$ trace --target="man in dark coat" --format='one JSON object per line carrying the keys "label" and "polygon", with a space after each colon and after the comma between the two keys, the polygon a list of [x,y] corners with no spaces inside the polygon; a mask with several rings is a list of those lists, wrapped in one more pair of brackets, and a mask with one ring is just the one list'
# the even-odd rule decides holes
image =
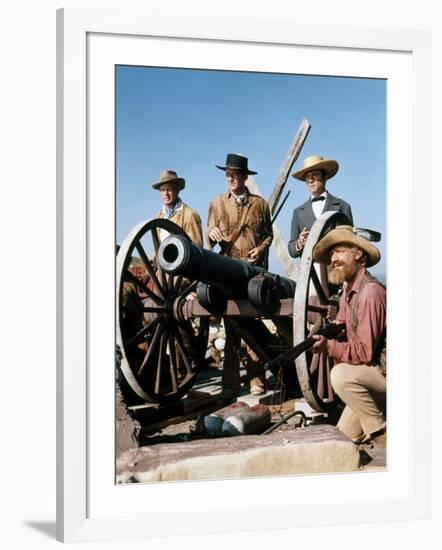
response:
{"label": "man in dark coat", "polygon": [[311,195],[310,199],[294,210],[291,225],[291,237],[288,245],[288,249],[291,256],[295,258],[301,256],[304,247],[310,230],[315,221],[323,212],[330,211],[335,211],[340,212],[347,216],[350,224],[353,225],[353,219],[350,205],[345,201],[330,194],[326,189],[326,182],[336,174],[339,168],[338,163],[332,159],[325,159],[319,156],[310,156],[304,160],[304,168],[291,175],[295,178],[306,182],[307,187]]}

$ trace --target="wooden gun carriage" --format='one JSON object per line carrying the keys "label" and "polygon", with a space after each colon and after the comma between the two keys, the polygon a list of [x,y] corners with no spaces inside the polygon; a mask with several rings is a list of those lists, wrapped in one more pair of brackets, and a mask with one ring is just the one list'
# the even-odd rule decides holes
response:
{"label": "wooden gun carriage", "polygon": [[[312,253],[314,246],[326,233],[337,225],[350,223],[346,217],[336,212],[326,212],[320,216],[311,229],[301,260],[296,282],[235,259],[227,258],[193,244],[181,228],[166,219],[155,219],[140,223],[128,235],[117,254],[116,318],[118,363],[124,382],[139,399],[147,402],[166,403],[178,400],[192,388],[203,365],[206,352],[210,319],[214,315],[229,319],[248,346],[272,369],[281,369],[287,384],[298,387],[311,407],[318,411],[328,411],[337,404],[330,381],[333,360],[325,354],[314,354],[304,346],[306,339],[335,318],[338,304],[336,295],[330,294],[326,266],[313,264]],[[148,275],[143,282],[128,269],[136,256]],[[281,359],[294,347],[296,352],[289,362]],[[137,295],[140,299],[130,300],[130,292]],[[266,320],[270,320],[275,330],[270,330]],[[138,319],[138,323],[131,323],[130,319]]]}

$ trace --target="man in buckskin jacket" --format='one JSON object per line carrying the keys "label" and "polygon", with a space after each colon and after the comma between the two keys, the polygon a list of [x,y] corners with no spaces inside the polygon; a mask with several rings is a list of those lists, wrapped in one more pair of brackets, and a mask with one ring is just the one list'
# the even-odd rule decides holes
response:
{"label": "man in buckskin jacket", "polygon": [[[218,243],[221,247],[222,252],[227,256],[239,259],[257,266],[268,267],[268,252],[273,236],[269,206],[262,197],[250,193],[246,185],[247,176],[257,173],[248,169],[248,158],[231,152],[227,156],[225,165],[216,167],[226,172],[227,191],[210,202],[209,206],[207,236],[211,249]],[[239,356],[241,340],[227,318],[225,320],[226,339],[224,354],[223,385],[223,392],[232,396],[239,396],[240,390]],[[247,366],[249,371],[250,385],[250,392],[255,395],[266,393],[265,376],[259,358],[249,347]]]}
{"label": "man in buckskin jacket", "polygon": [[326,189],[326,182],[334,176],[335,176],[339,168],[338,163],[332,159],[325,159],[320,156],[310,156],[305,159],[303,168],[292,175],[295,178],[301,181],[305,181],[308,189],[311,195],[307,201],[295,209],[293,213],[291,225],[291,236],[288,245],[288,249],[291,256],[295,258],[301,256],[310,230],[316,220],[323,212],[330,211],[335,211],[340,212],[347,216],[350,224],[354,224],[350,205],[345,201],[330,194]]}
{"label": "man in buckskin jacket", "polygon": [[225,166],[216,166],[226,172],[227,191],[210,202],[209,209],[207,234],[209,245],[212,249],[217,243],[228,250],[227,256],[237,258],[262,267],[268,268],[268,251],[273,238],[269,206],[263,198],[250,192],[245,184],[248,176],[257,173],[248,169],[248,158],[235,154],[228,154]]}

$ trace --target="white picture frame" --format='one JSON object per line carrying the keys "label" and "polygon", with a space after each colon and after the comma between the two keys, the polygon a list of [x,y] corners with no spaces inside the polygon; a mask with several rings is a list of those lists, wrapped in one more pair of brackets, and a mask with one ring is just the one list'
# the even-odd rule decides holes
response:
{"label": "white picture frame", "polygon": [[[185,534],[245,531],[263,528],[269,529],[362,522],[425,518],[429,516],[429,430],[419,422],[429,411],[429,370],[415,367],[430,364],[428,335],[423,321],[430,319],[428,294],[417,292],[418,287],[428,288],[421,272],[429,273],[429,240],[421,237],[429,234],[429,200],[424,188],[429,185],[429,34],[421,31],[380,30],[297,24],[292,21],[267,21],[251,17],[248,26],[242,19],[174,16],[163,17],[150,14],[97,10],[66,9],[58,11],[58,168],[58,178],[57,443],[57,539],[66,542]],[[351,495],[355,482],[349,475],[274,479],[204,482],[171,484],[115,486],[112,473],[114,436],[113,339],[109,340],[101,367],[97,366],[96,339],[107,341],[113,329],[112,316],[104,328],[98,320],[104,305],[96,291],[99,280],[103,296],[114,296],[113,262],[114,164],[109,153],[113,148],[113,121],[106,115],[113,104],[112,92],[108,94],[112,65],[120,62],[141,63],[144,54],[133,51],[134,41],[144,42],[151,63],[170,63],[176,41],[196,50],[183,63],[201,63],[197,49],[202,46],[223,50],[227,67],[261,63],[261,71],[275,64],[275,56],[250,56],[247,48],[278,49],[299,54],[299,72],[304,58],[311,66],[314,51],[326,55],[330,74],[354,74],[354,57],[367,58],[367,66],[359,68],[361,76],[384,76],[393,82],[389,89],[388,190],[389,258],[388,262],[390,330],[406,296],[409,304],[409,318],[396,319],[401,328],[392,330],[390,356],[398,359],[389,379],[393,403],[388,422],[397,427],[389,437],[389,472],[358,477],[357,498]],[[309,487],[331,484],[330,496],[319,503],[308,499]],[[402,398],[413,405],[413,413],[405,411],[400,420],[393,402],[398,399],[399,364],[401,370],[400,389]],[[252,496],[244,506],[228,499],[240,482]],[[418,239],[409,225],[411,206],[423,212]],[[421,260],[419,268],[407,265],[409,246],[419,248]],[[281,496],[275,506],[258,498],[272,490]],[[392,208],[391,198],[401,185],[400,209]],[[98,278],[94,266],[99,262],[112,277]],[[293,505],[289,496],[294,493],[305,496],[300,504]],[[385,487],[378,499],[372,487]],[[385,68],[377,62],[385,57]]]}

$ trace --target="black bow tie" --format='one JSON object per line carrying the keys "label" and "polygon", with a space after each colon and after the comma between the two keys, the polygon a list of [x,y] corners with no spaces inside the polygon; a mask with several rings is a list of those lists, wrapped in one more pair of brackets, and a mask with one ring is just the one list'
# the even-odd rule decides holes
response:
{"label": "black bow tie", "polygon": [[313,202],[317,201],[321,201],[325,200],[325,196],[321,196],[317,197],[313,197],[311,200]]}

